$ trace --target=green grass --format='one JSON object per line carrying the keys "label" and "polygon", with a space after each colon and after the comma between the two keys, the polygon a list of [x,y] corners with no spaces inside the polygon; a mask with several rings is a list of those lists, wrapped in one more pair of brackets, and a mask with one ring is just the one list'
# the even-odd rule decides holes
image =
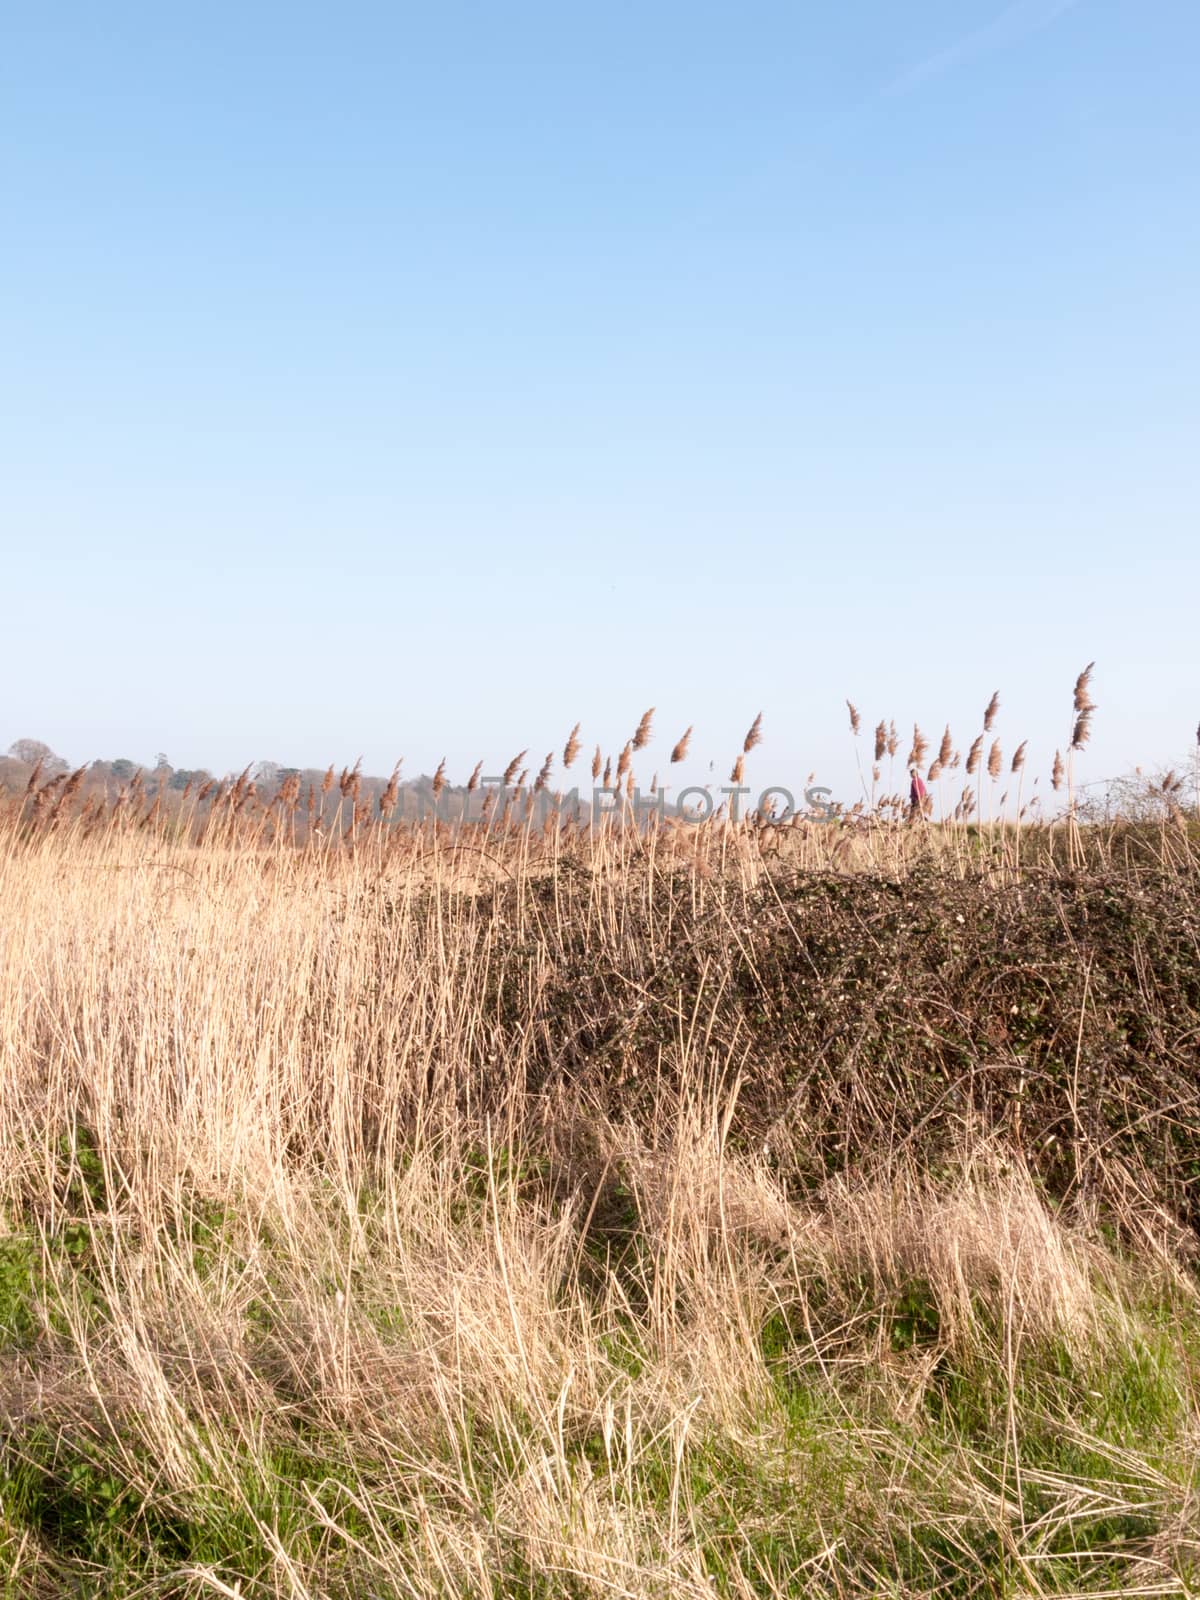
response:
{"label": "green grass", "polygon": [[[1006,1366],[1002,1331],[981,1306],[978,1350],[945,1350],[933,1291],[916,1280],[862,1319],[831,1370],[795,1315],[777,1309],[761,1321],[759,1351],[767,1381],[760,1407],[733,1425],[699,1422],[682,1443],[639,1420],[631,1455],[597,1426],[563,1434],[570,1477],[622,1516],[676,1527],[714,1594],[731,1597],[851,1593],[975,1597],[1065,1594],[1133,1589],[1129,1574],[1200,1486],[1193,1444],[1200,1344],[1178,1305],[1150,1299],[1102,1349],[1074,1349],[1061,1339],[1023,1340]],[[390,1558],[420,1545],[420,1521],[457,1449],[468,1446],[475,1476],[473,1517],[485,1527],[495,1596],[595,1595],[594,1581],[550,1562],[503,1510],[509,1487],[537,1450],[538,1419],[510,1406],[503,1417],[462,1413],[463,1437],[429,1438],[425,1481],[378,1436],[331,1433],[302,1405],[262,1417],[262,1433],[248,1449],[235,1418],[199,1424],[185,1488],[172,1487],[142,1442],[136,1416],[109,1414],[9,1417],[0,1458],[0,1531],[7,1550],[22,1549],[21,1570],[111,1597],[206,1592],[189,1573],[202,1569],[250,1600],[279,1593],[279,1554],[320,1579],[327,1596],[401,1595],[370,1574],[369,1551],[385,1536]],[[41,1242],[16,1232],[0,1243],[0,1319],[9,1359],[39,1353],[34,1297],[47,1301],[45,1344],[66,1351],[67,1310],[57,1305]],[[630,1393],[650,1379],[649,1329],[637,1315],[598,1330],[599,1356]],[[232,1232],[221,1209],[196,1203],[185,1235],[198,1271],[213,1275]],[[362,1316],[391,1340],[408,1337],[408,1317],[368,1298]],[[46,1245],[85,1273],[91,1247],[73,1223]],[[915,1384],[915,1401],[902,1416],[879,1383],[878,1352],[896,1384]],[[249,1350],[267,1349],[276,1330],[250,1302],[244,1328]],[[1179,1593],[1197,1579],[1187,1551],[1173,1557]],[[114,1315],[98,1296],[89,1313],[99,1335]],[[32,1593],[14,1569],[6,1593]],[[503,1182],[526,1182],[515,1167]]]}

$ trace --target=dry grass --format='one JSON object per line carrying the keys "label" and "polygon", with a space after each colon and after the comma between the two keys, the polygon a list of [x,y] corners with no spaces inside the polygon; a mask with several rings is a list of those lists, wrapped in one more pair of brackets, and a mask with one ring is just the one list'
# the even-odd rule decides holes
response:
{"label": "dry grass", "polygon": [[[337,827],[295,828],[299,795],[258,810],[244,774],[210,812],[167,816],[147,791],[86,814],[67,777],[45,801],[37,780],[0,826],[0,1565],[5,1593],[326,1597],[1192,1594],[1199,1578],[1200,1343],[1195,1336],[1194,1082],[1196,857],[1186,817],[1140,828],[901,826],[884,811],[776,829],[757,817],[705,826],[535,825],[513,804],[506,823],[388,827],[398,775],[372,808],[353,769],[323,784]],[[617,759],[620,777],[650,734],[650,711]],[[879,724],[875,759],[896,754],[896,731]]]}

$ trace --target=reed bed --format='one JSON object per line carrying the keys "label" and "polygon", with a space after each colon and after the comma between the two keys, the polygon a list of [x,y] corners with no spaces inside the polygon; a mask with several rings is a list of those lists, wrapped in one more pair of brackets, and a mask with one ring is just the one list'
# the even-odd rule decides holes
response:
{"label": "reed bed", "polygon": [[[13,796],[0,823],[0,1565],[5,1594],[237,1597],[1191,1595],[1200,1583],[1200,1348],[1196,1272],[1200,1223],[1200,906],[1194,826],[1179,798],[1149,822],[979,818],[979,781],[1003,763],[981,744],[967,814],[913,815],[905,802],[780,826],[757,814],[674,825],[619,808],[596,824],[534,818],[559,756],[511,761],[511,792],[476,820],[400,819],[398,773],[370,800],[361,771],[263,798],[243,779],[175,803],[146,785],[88,804],[84,775]],[[610,762],[622,794],[654,728],[648,711]],[[874,767],[899,753],[895,730],[879,724]],[[560,753],[565,769],[583,749],[576,727]],[[756,718],[736,759],[748,758],[763,734]]]}

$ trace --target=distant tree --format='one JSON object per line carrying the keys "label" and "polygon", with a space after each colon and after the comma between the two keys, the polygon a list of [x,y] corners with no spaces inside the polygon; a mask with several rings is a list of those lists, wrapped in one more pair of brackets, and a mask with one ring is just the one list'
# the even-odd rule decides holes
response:
{"label": "distant tree", "polygon": [[198,786],[207,781],[211,775],[206,769],[175,769],[168,783],[168,788],[173,791],[180,791],[191,785]]}
{"label": "distant tree", "polygon": [[129,781],[137,770],[136,763],[126,758],[118,758],[110,763],[109,770],[113,778],[119,782],[125,783]]}
{"label": "distant tree", "polygon": [[9,756],[0,756],[0,793],[8,793],[24,790],[28,777],[28,770],[25,764]]}
{"label": "distant tree", "polygon": [[1200,818],[1200,754],[1199,750],[1182,757],[1172,766],[1160,765],[1149,772],[1138,766],[1132,773],[1081,786],[1076,803],[1076,815],[1082,821],[1092,823],[1110,823],[1116,820],[1156,823],[1190,814]]}
{"label": "distant tree", "polygon": [[8,754],[12,758],[32,766],[42,761],[44,772],[59,772],[68,770],[68,763],[60,757],[45,743],[36,739],[23,738],[15,741],[9,748]]}

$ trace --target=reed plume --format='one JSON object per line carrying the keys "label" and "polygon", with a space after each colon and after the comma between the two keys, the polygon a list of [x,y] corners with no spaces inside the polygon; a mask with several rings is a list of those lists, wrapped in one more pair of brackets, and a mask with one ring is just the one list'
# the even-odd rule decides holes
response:
{"label": "reed plume", "polygon": [[686,758],[693,730],[693,726],[689,725],[685,732],[677,742],[671,753],[670,760],[672,764],[681,762]]}
{"label": "reed plume", "polygon": [[520,768],[521,763],[528,752],[523,749],[516,755],[512,759],[504,771],[502,778],[502,787],[507,788],[511,785]]}
{"label": "reed plume", "polygon": [[744,771],[744,753],[741,753],[736,759],[730,774],[730,782],[735,785],[741,785],[743,781]]}
{"label": "reed plume", "polygon": [[968,775],[972,775],[978,770],[984,739],[982,733],[973,743],[968,754],[966,765],[966,771]]}
{"label": "reed plume", "polygon": [[991,732],[999,707],[999,691],[994,692],[985,709],[983,727],[984,733]]}
{"label": "reed plume", "polygon": [[70,801],[78,790],[87,766],[82,766],[72,772],[68,778],[64,773],[56,781],[63,786],[51,813],[51,827],[56,824],[60,816],[69,805]]}
{"label": "reed plume", "polygon": [[886,748],[889,757],[894,757],[897,752],[899,744],[898,735],[894,721],[889,722],[887,745]]}
{"label": "reed plume", "polygon": [[471,773],[467,783],[467,792],[470,793],[475,791],[479,783],[483,761],[479,760]]}
{"label": "reed plume", "polygon": [[446,785],[445,769],[447,760],[443,756],[436,770],[432,782],[432,794],[435,801],[439,798]]}
{"label": "reed plume", "polygon": [[642,716],[631,742],[633,751],[637,751],[645,747],[651,736],[653,716],[656,708],[651,706]]}
{"label": "reed plume", "polygon": [[885,721],[881,720],[876,726],[874,736],[874,750],[873,759],[875,763],[879,763],[882,759],[886,749],[887,741],[887,727]]}
{"label": "reed plume", "polygon": [[743,747],[743,753],[747,754],[761,742],[762,736],[761,730],[762,720],[762,711],[756,717],[746,736]]}
{"label": "reed plume", "polygon": [[928,749],[928,743],[918,725],[914,722],[913,742],[907,763],[909,767],[923,767]]}
{"label": "reed plume", "polygon": [[943,769],[951,763],[953,752],[953,743],[950,729],[947,724],[943,735],[936,760],[938,766]]}
{"label": "reed plume", "polygon": [[577,756],[580,748],[580,742],[579,737],[580,725],[577,721],[569,735],[563,751],[563,762],[564,768],[570,768]]}
{"label": "reed plume", "polygon": [[619,754],[616,775],[618,786],[630,768],[632,745],[632,741],[628,741]]}
{"label": "reed plume", "polygon": [[1021,771],[1025,763],[1025,755],[1028,741],[1026,740],[1020,743],[1013,755],[1010,771],[1014,773]]}
{"label": "reed plume", "polygon": [[396,762],[386,787],[380,797],[378,804],[380,816],[384,818],[390,818],[395,809],[398,798],[400,763]]}
{"label": "reed plume", "polygon": [[1077,717],[1095,709],[1094,703],[1090,696],[1090,681],[1095,665],[1094,661],[1087,665],[1077,678],[1074,689],[1074,710]]}
{"label": "reed plume", "polygon": [[598,779],[600,775],[602,762],[601,749],[597,743],[591,765],[591,775],[594,782]]}
{"label": "reed plume", "polygon": [[1056,749],[1052,772],[1051,784],[1053,789],[1057,792],[1062,786],[1065,771],[1061,753]]}
{"label": "reed plume", "polygon": [[994,781],[1000,776],[1002,761],[1002,753],[1000,743],[998,739],[993,742],[989,752],[987,767],[988,777]]}
{"label": "reed plume", "polygon": [[553,752],[548,752],[534,782],[534,792],[539,793],[547,787],[553,763]]}
{"label": "reed plume", "polygon": [[861,720],[859,712],[852,702],[847,698],[846,703],[849,713],[850,727],[853,735],[857,736],[860,732]]}

